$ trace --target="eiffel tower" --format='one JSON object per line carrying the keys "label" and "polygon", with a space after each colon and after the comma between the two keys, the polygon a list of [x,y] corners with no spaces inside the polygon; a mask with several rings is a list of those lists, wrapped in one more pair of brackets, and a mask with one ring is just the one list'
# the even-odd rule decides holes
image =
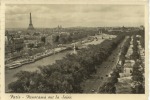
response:
{"label": "eiffel tower", "polygon": [[31,12],[30,15],[30,21],[29,25],[28,30],[34,30],[33,23],[32,25],[32,21]]}

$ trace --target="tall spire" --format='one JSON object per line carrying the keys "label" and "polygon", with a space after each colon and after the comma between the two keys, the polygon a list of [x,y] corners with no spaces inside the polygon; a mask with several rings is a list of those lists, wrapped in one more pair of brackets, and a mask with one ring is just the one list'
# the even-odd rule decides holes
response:
{"label": "tall spire", "polygon": [[32,24],[31,12],[30,13],[30,24]]}
{"label": "tall spire", "polygon": [[31,11],[30,14],[30,20],[28,30],[34,30],[34,28],[32,22]]}

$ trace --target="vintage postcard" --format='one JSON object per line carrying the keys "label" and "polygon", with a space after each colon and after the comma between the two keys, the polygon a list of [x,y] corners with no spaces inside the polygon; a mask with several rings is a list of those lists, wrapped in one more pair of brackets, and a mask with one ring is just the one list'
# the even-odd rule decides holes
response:
{"label": "vintage postcard", "polygon": [[4,100],[74,100],[82,99],[93,100],[148,100],[148,36],[148,6],[147,1],[140,0],[124,1],[116,1],[118,0],[110,1],[99,0],[93,1],[72,1],[64,0],[60,2],[56,0],[57,1],[36,1],[28,0],[30,1],[6,0],[1,2],[1,80],[1,99]]}

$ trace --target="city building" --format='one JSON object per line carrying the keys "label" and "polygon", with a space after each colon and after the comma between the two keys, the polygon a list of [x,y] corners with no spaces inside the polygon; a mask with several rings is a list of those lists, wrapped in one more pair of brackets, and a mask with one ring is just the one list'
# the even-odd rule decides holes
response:
{"label": "city building", "polygon": [[46,43],[47,44],[51,44],[52,46],[53,42],[53,36],[51,35],[48,36],[47,35],[45,39]]}
{"label": "city building", "polygon": [[20,51],[24,48],[24,39],[19,37],[20,36],[16,36],[16,34],[9,34],[7,30],[6,32],[5,39],[5,54],[12,53]]}

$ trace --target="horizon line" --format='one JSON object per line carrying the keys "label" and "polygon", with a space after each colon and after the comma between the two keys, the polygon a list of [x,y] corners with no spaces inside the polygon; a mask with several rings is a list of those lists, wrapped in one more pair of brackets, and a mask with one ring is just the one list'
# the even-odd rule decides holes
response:
{"label": "horizon line", "polygon": [[[65,27],[61,27],[64,28],[77,28],[82,27],[80,28],[84,27],[85,29],[85,27],[90,28],[94,28],[98,27],[96,28],[101,27],[138,27],[143,26],[145,25],[132,26],[128,26],[122,25],[120,26],[79,26]],[[5,28],[7,27],[4,28],[7,29],[20,29],[18,28],[23,29],[28,29],[24,27],[17,27],[19,28],[11,27]],[[57,28],[58,26],[54,27],[34,27],[35,29],[40,28]]]}

